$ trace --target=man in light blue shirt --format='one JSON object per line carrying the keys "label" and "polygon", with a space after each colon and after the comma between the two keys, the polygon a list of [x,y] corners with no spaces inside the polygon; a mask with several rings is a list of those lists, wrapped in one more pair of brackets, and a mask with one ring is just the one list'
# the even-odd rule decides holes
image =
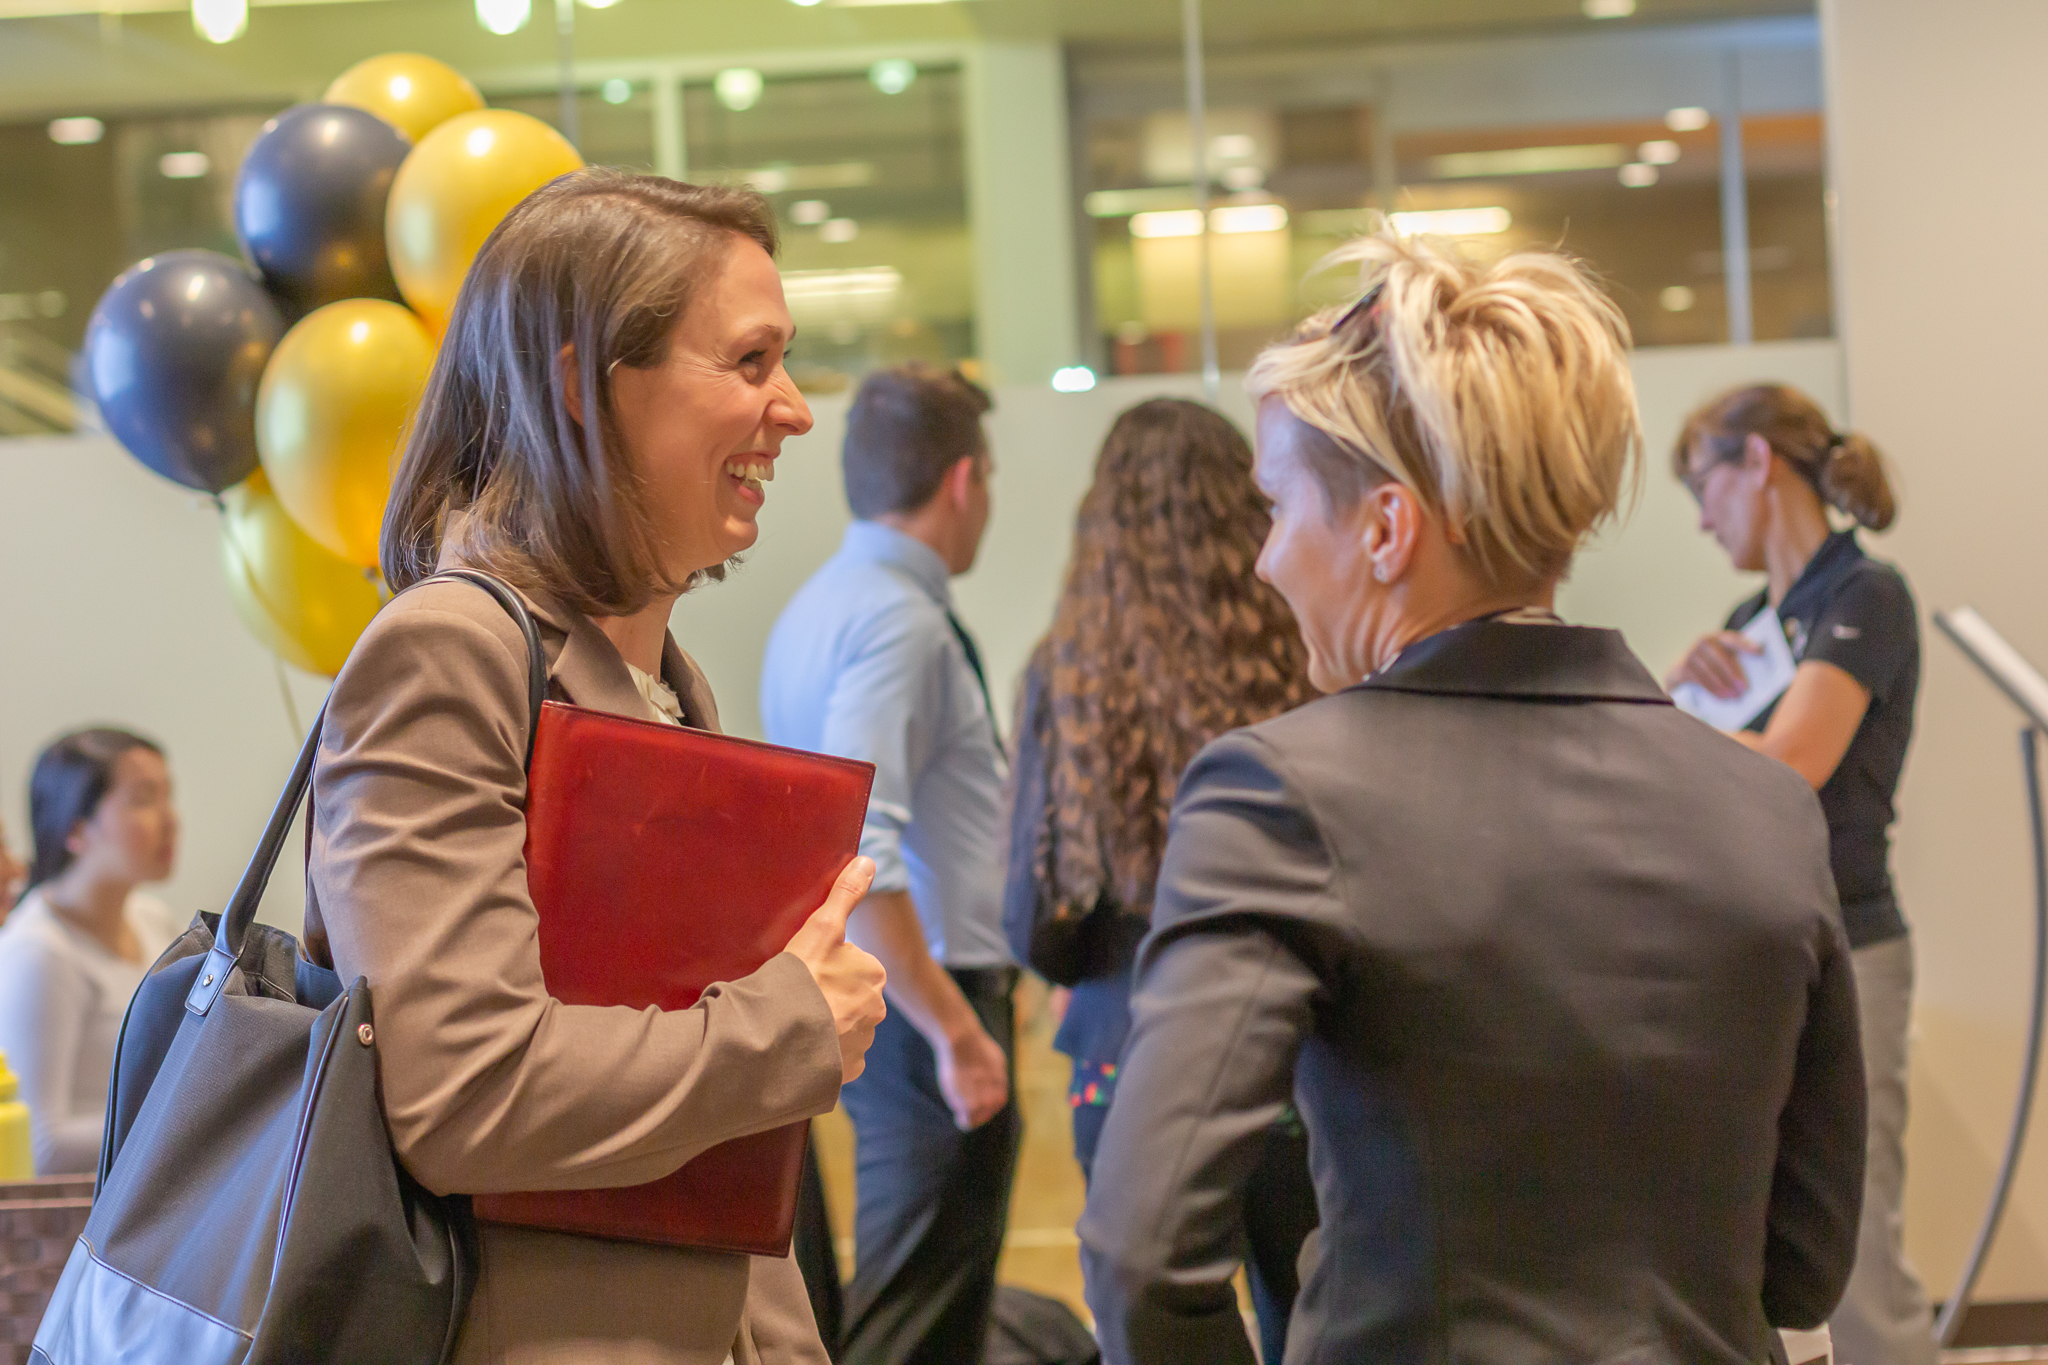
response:
{"label": "man in light blue shirt", "polygon": [[[846,1295],[841,1365],[974,1365],[982,1353],[1021,1131],[1011,1083],[1013,968],[1001,926],[1000,811],[1005,764],[978,650],[952,607],[948,580],[972,567],[988,520],[991,461],[981,420],[990,405],[986,393],[956,374],[910,365],[870,375],[849,409],[842,467],[855,520],[839,550],[786,605],[770,637],[762,672],[762,717],[772,742],[871,761],[877,770],[860,849],[878,865],[873,888],[849,921],[848,936],[884,962],[891,1013],[876,1035],[863,1076],[842,1093],[857,1136],[856,1268]],[[809,1279],[832,1274],[827,1256],[801,1256]]]}

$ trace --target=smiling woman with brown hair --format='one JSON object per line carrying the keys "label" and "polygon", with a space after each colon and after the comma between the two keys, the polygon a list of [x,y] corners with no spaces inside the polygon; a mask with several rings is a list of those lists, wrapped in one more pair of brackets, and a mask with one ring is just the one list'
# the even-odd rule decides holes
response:
{"label": "smiling woman with brown hair", "polygon": [[[783,366],[793,330],[775,266],[772,214],[757,194],[590,170],[558,179],[517,206],[486,242],[464,286],[393,490],[383,544],[385,577],[401,593],[373,622],[333,686],[316,768],[307,875],[307,946],[375,991],[384,1117],[400,1160],[429,1191],[456,1194],[633,1186],[663,1177],[714,1144],[827,1112],[860,1067],[882,1009],[880,965],[844,940],[844,919],[873,873],[859,858],[783,954],[678,1012],[563,1005],[547,994],[523,855],[528,717],[526,641],[509,614],[473,583],[425,579],[451,566],[488,570],[516,588],[538,624],[552,697],[644,720],[717,729],[710,685],[666,631],[676,597],[754,543],[763,488],[786,438],[809,429],[811,416]],[[825,1363],[800,1278],[790,1261],[483,1224],[481,1272],[454,1359],[528,1365]],[[679,909],[717,914],[721,887],[679,886]]]}

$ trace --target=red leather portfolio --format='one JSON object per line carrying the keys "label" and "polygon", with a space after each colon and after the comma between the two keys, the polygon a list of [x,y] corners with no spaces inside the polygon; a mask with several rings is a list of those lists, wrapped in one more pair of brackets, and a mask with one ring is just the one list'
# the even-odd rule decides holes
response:
{"label": "red leather portfolio", "polygon": [[[538,722],[529,774],[526,857],[529,889],[540,918],[539,951],[549,994],[566,1004],[687,1009],[711,983],[744,978],[774,957],[819,906],[857,849],[873,775],[873,765],[547,702]],[[486,1220],[616,1238],[774,1256],[789,1252],[808,1123],[800,1122],[712,1147],[664,1179],[636,1187],[477,1196],[476,1213]]]}

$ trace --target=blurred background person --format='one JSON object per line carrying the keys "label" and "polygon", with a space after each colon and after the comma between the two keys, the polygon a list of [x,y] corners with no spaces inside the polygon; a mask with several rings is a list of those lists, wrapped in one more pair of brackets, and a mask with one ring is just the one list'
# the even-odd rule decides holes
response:
{"label": "blurred background person", "polygon": [[[883,962],[890,1010],[877,1032],[864,1075],[841,1095],[856,1134],[855,1274],[844,1295],[845,1330],[837,1358],[851,1365],[972,1365],[983,1352],[1022,1131],[1013,1085],[1015,980],[1001,921],[1001,802],[1005,763],[978,647],[954,610],[948,582],[973,567],[989,520],[992,461],[982,420],[991,399],[959,373],[915,364],[870,373],[848,409],[841,465],[854,518],[839,549],[792,598],[775,622],[762,663],[761,716],[771,742],[874,762],[877,771],[860,849],[878,865],[872,889],[848,919],[848,936]],[[829,1255],[800,1256],[809,1276],[837,1274]],[[830,1295],[813,1283],[813,1304]]]}
{"label": "blurred background person", "polygon": [[1667,687],[1690,681],[1726,698],[1747,690],[1739,655],[1759,648],[1738,632],[1767,607],[1777,610],[1797,669],[1787,690],[1736,738],[1792,767],[1816,790],[1829,830],[1831,863],[1856,977],[1869,1101],[1868,1157],[1857,1264],[1831,1325],[1838,1360],[1847,1365],[1934,1365],[1930,1301],[1903,1249],[1904,1136],[1908,1109],[1908,1041],[1914,973],[1913,949],[1888,865],[1894,800],[1912,735],[1921,666],[1916,606],[1900,570],[1864,554],[1854,528],[1834,529],[1830,508],[1877,532],[1894,521],[1898,505],[1880,453],[1866,437],[1836,432],[1817,403],[1796,389],[1759,384],[1725,393],[1691,415],[1673,452],[1674,471],[1698,502],[1701,522],[1739,571],[1764,573],[1765,588],[1733,610],[1722,630],[1702,637],[1667,678]]}
{"label": "blurred background person", "polygon": [[15,903],[28,873],[28,867],[15,857],[8,841],[5,823],[0,821],[0,924],[4,924]]}
{"label": "blurred background person", "polygon": [[41,751],[32,768],[29,798],[33,851],[27,888],[0,931],[0,1046],[21,1083],[21,1098],[30,1107],[32,1148],[37,1175],[91,1173],[98,1165],[109,1076],[122,1022],[131,997],[149,967],[186,925],[166,904],[137,888],[172,876],[179,834],[170,774],[160,747],[128,730],[93,727],[62,736]]}
{"label": "blurred background person", "polygon": [[1307,1124],[1322,1224],[1307,1249],[1285,1360],[1513,1362],[1636,1358],[1736,1365],[1766,1358],[1773,1326],[1817,1326],[1835,1307],[1853,1260],[1863,1164],[1863,1085],[1851,966],[1827,869],[1826,823],[1804,783],[1680,713],[1616,632],[1564,625],[1551,610],[1557,584],[1639,471],[1640,439],[1623,316],[1572,260],[1524,251],[1479,265],[1442,242],[1387,233],[1336,254],[1360,265],[1365,296],[1349,310],[1328,309],[1261,354],[1247,378],[1259,410],[1256,480],[1274,508],[1258,571],[1292,607],[1322,699],[1212,742],[1183,774],[1132,1000],[1132,1024],[1080,1228],[1088,1296],[1109,1362],[1250,1362],[1233,1290],[1237,1210],[1272,1124],[1293,1099]]}
{"label": "blurred background person", "polygon": [[[1005,919],[1013,950],[1049,980],[1073,988],[1053,1046],[1073,1059],[1069,1093],[1076,1157],[1086,1178],[1115,1091],[1118,1059],[1129,1030],[1130,969],[1148,924],[1170,810],[1182,771],[1201,747],[1226,731],[1279,714],[1313,697],[1305,649],[1284,600],[1250,572],[1269,523],[1264,500],[1252,480],[1252,451],[1230,420],[1197,402],[1156,398],[1122,414],[1100,449],[1094,479],[1077,515],[1071,561],[1050,633],[1035,651],[1025,674],[1016,735]],[[1278,1362],[1297,1285],[1296,1259],[1317,1218],[1304,1129],[1291,1108],[1269,1131],[1242,1215],[1264,1359]]]}

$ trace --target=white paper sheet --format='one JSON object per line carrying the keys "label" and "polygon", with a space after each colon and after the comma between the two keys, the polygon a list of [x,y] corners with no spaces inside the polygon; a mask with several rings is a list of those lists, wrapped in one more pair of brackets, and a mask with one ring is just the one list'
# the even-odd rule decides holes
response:
{"label": "white paper sheet", "polygon": [[1684,683],[1672,691],[1673,700],[1681,709],[1725,732],[1739,731],[1787,690],[1797,669],[1775,608],[1766,607],[1739,632],[1761,646],[1761,653],[1737,655],[1750,685],[1744,693],[1733,699],[1721,699],[1696,684]]}

